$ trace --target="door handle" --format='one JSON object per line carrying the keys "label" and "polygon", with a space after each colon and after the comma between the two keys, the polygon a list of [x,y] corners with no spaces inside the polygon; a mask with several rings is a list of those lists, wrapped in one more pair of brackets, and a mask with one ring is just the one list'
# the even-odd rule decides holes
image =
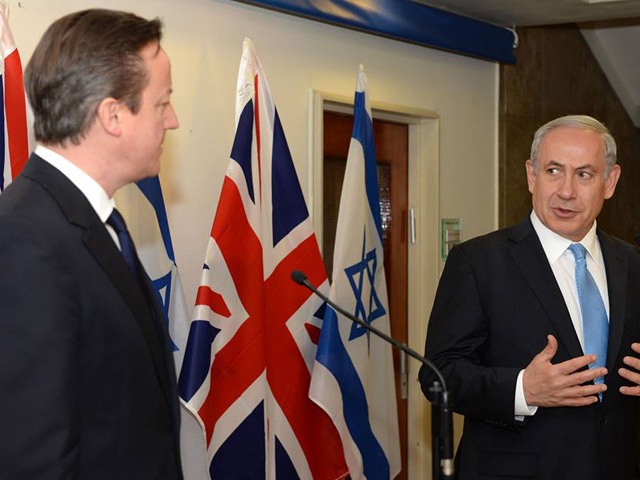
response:
{"label": "door handle", "polygon": [[408,385],[407,356],[404,351],[400,351],[400,398],[405,401],[408,397]]}
{"label": "door handle", "polygon": [[416,244],[416,226],[415,209],[410,207],[409,212],[409,221],[410,239],[410,243],[412,244]]}

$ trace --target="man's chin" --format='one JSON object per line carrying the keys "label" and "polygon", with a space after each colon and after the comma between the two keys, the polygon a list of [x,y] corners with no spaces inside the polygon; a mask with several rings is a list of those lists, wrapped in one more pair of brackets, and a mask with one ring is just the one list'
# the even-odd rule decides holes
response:
{"label": "man's chin", "polygon": [[578,242],[583,238],[586,233],[576,226],[573,226],[569,224],[560,222],[555,222],[550,228],[553,232],[561,236],[574,242]]}
{"label": "man's chin", "polygon": [[154,165],[149,169],[144,178],[150,178],[158,176],[160,172],[160,160],[156,161]]}

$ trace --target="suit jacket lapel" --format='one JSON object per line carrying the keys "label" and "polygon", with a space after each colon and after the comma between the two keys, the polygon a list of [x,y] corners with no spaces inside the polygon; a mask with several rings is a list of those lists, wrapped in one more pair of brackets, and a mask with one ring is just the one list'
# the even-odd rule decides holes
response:
{"label": "suit jacket lapel", "polygon": [[168,392],[165,364],[160,346],[160,337],[153,323],[152,313],[143,292],[141,287],[130,272],[123,258],[101,223],[97,225],[90,225],[87,229],[84,239],[85,245],[110,278],[130,308],[145,337],[154,361],[155,368],[164,390]]}
{"label": "suit jacket lapel", "polygon": [[161,347],[162,338],[153,323],[152,313],[143,292],[126,265],[124,259],[93,209],[84,196],[63,174],[36,155],[32,155],[22,174],[43,186],[58,203],[71,223],[85,230],[84,241],[87,248],[96,260],[100,264],[122,296],[132,312],[142,331],[154,362],[157,376],[168,399],[172,392],[167,375],[166,364]]}
{"label": "suit jacket lapel", "polygon": [[544,309],[547,313],[548,319],[555,329],[559,344],[566,348],[569,358],[583,355],[582,349],[565,302],[561,292],[538,237],[528,217],[513,227],[510,237],[510,251],[517,265]]}
{"label": "suit jacket lapel", "polygon": [[607,283],[609,302],[609,335],[607,359],[606,364],[610,371],[613,366],[621,346],[626,316],[627,269],[628,259],[626,255],[623,255],[613,242],[610,237],[603,232],[598,231],[598,236],[605,264]]}

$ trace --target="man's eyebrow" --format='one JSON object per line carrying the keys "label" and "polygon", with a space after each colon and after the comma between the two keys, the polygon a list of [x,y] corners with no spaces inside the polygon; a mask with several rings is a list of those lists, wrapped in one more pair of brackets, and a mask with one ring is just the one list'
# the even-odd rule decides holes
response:
{"label": "man's eyebrow", "polygon": [[[565,164],[555,160],[550,160],[549,162],[544,165],[544,167],[564,167],[567,165]],[[585,163],[587,164],[580,165],[574,168],[576,170],[592,169],[594,168],[593,164],[589,163]]]}
{"label": "man's eyebrow", "polygon": [[551,160],[544,165],[546,167],[552,166],[561,167],[565,166],[564,165],[564,164],[555,160]]}

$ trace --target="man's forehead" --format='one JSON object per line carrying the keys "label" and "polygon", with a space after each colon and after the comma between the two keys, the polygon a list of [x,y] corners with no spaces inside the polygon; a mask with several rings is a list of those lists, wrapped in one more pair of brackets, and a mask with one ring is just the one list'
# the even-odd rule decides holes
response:
{"label": "man's forehead", "polygon": [[563,126],[561,127],[557,127],[550,130],[546,133],[542,139],[542,143],[549,143],[550,140],[555,142],[566,143],[593,141],[600,141],[604,146],[604,142],[600,133],[584,128],[568,126]]}
{"label": "man's forehead", "polygon": [[139,53],[142,58],[149,59],[157,57],[163,50],[159,42],[153,41],[142,47],[139,51]]}
{"label": "man's forehead", "polygon": [[563,150],[569,152],[573,151],[586,153],[588,150],[597,151],[601,151],[604,159],[605,145],[603,138],[599,133],[586,129],[570,127],[559,127],[548,132],[542,139],[540,145],[540,149],[543,153],[548,150]]}

